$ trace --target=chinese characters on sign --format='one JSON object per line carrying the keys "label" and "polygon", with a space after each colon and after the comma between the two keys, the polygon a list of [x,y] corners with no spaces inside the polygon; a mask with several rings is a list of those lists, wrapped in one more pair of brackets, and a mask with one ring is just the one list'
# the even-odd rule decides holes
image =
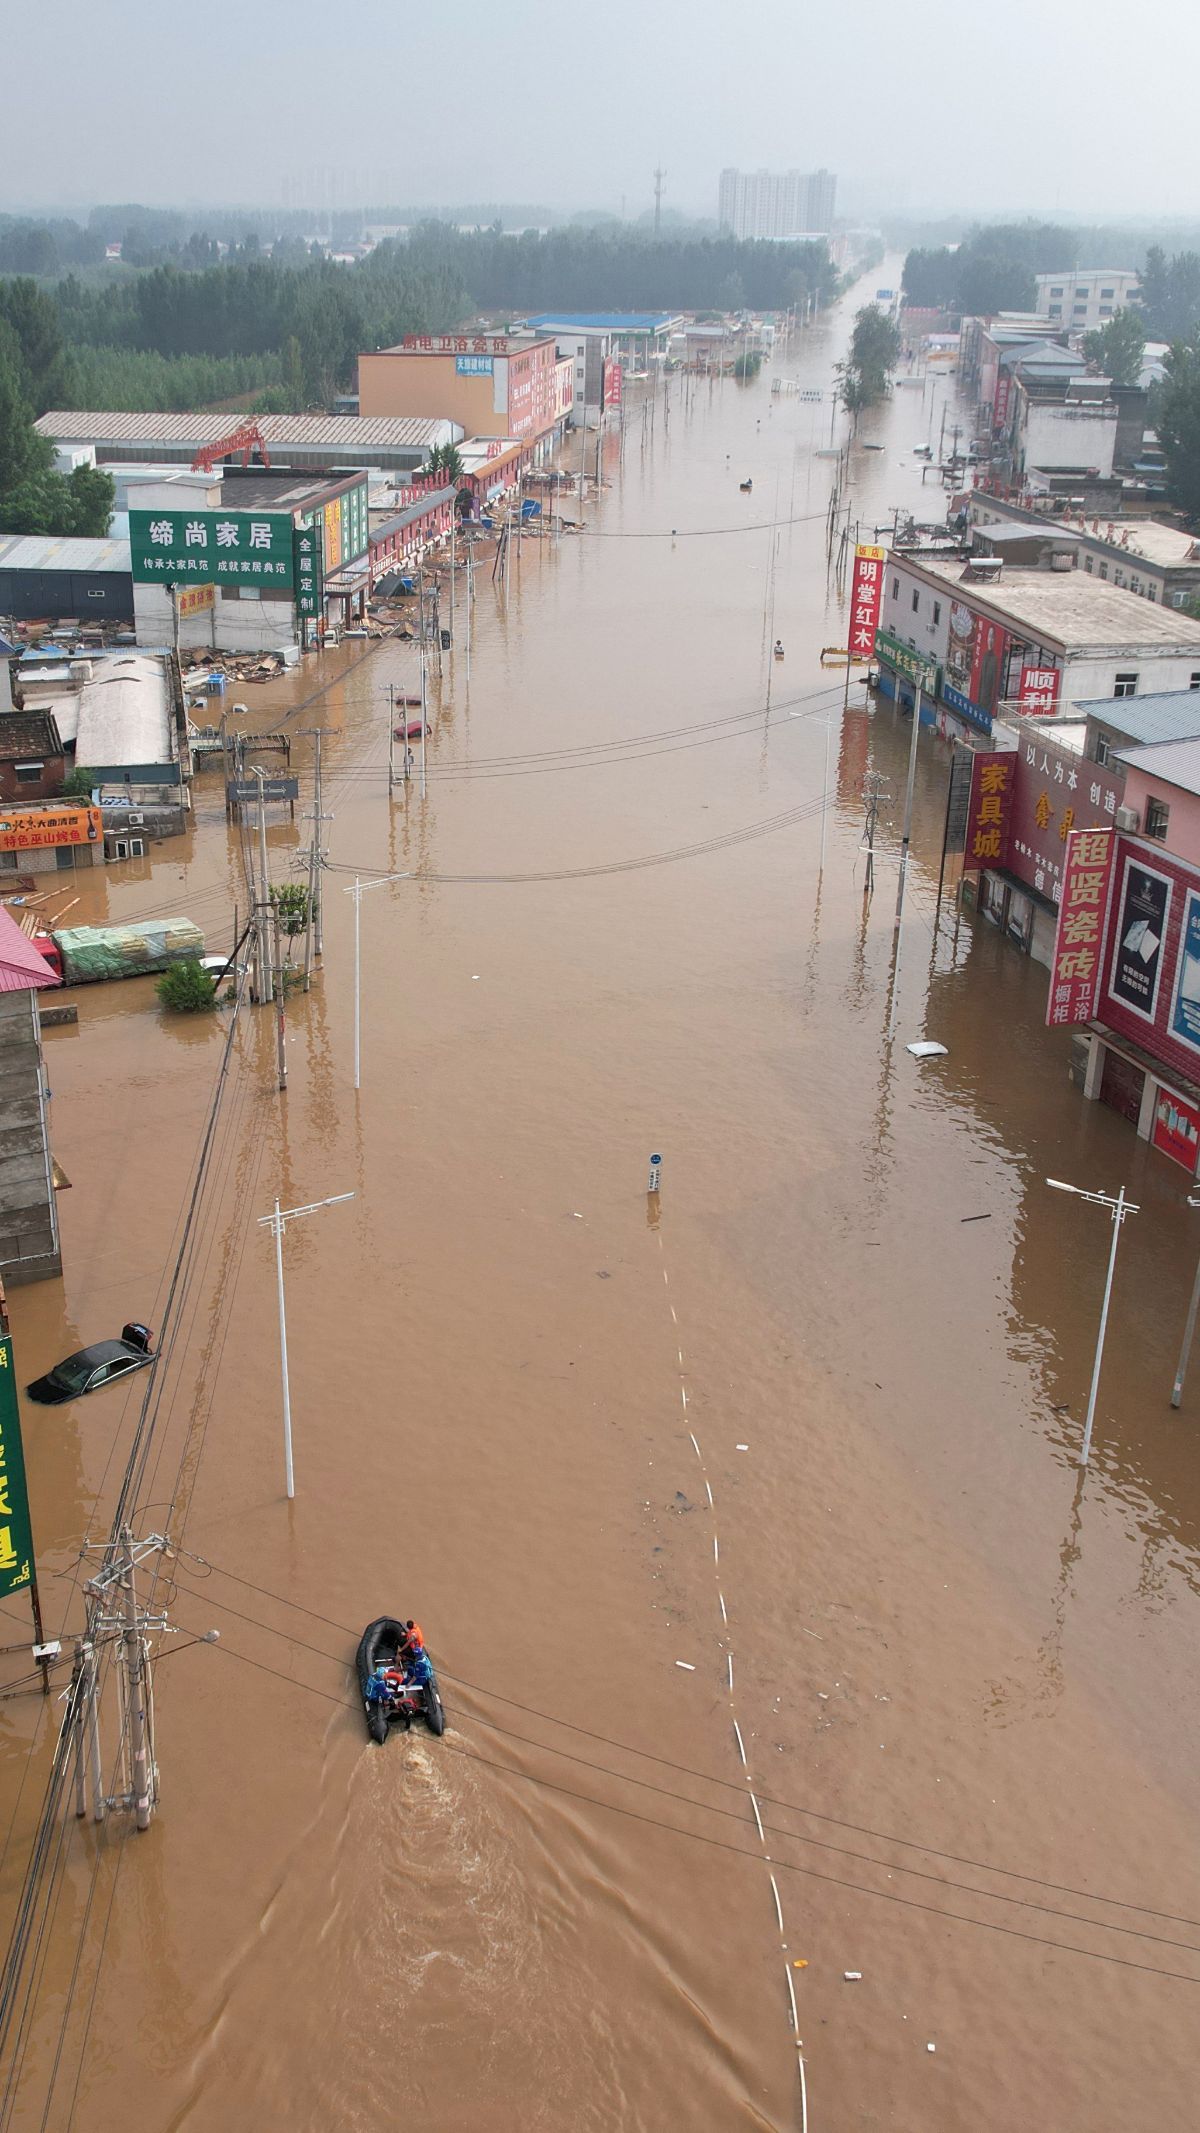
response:
{"label": "chinese characters on sign", "polygon": [[457,375],[492,375],[494,366],[493,356],[478,354],[460,354],[456,356],[455,369]]}
{"label": "chinese characters on sign", "polygon": [[1109,988],[1110,997],[1152,1026],[1155,1018],[1172,886],[1169,877],[1138,863],[1133,857],[1126,855]]}
{"label": "chinese characters on sign", "polygon": [[324,601],[324,576],[321,526],[298,529],[295,535],[295,579],[297,612],[302,619],[316,619],[322,617]]}
{"label": "chinese characters on sign", "polygon": [[0,1338],[0,1598],[26,1587],[31,1583],[33,1544],[11,1341],[7,1336]]}
{"label": "chinese characters on sign", "polygon": [[606,410],[612,408],[621,406],[623,391],[623,370],[620,362],[614,359],[605,362],[603,369],[603,405]]}
{"label": "chinese characters on sign", "polygon": [[1049,1026],[1068,1026],[1089,1022],[1095,1011],[1113,865],[1114,830],[1074,830],[1068,835],[1064,864],[1064,879],[1053,952],[1046,1018]]}
{"label": "chinese characters on sign", "polygon": [[1171,1035],[1200,1052],[1200,891],[1187,890],[1179,945],[1174,995],[1170,1021]]}
{"label": "chinese characters on sign", "polygon": [[403,337],[401,345],[404,351],[462,355],[470,353],[478,355],[505,355],[508,351],[508,342],[505,336],[418,335],[408,334]]}
{"label": "chinese characters on sign", "polygon": [[869,658],[874,649],[881,600],[886,552],[882,546],[857,545],[856,550],[851,594],[848,651],[852,657]]}
{"label": "chinese characters on sign", "polygon": [[1073,829],[1110,827],[1123,791],[1123,776],[1025,731],[1018,751],[1007,865],[1008,870],[1022,882],[1056,903],[1060,899],[1065,844]]}
{"label": "chinese characters on sign", "polygon": [[178,592],[177,599],[178,613],[181,618],[213,607],[215,600],[215,587],[211,584],[184,588]]}
{"label": "chinese characters on sign", "polygon": [[1200,1113],[1181,1097],[1175,1097],[1160,1085],[1155,1105],[1152,1134],[1153,1145],[1179,1163],[1191,1174],[1195,1173],[1200,1142]]}
{"label": "chinese characters on sign", "polygon": [[264,591],[291,593],[291,514],[176,510],[130,511],[131,572],[136,583],[172,583],[186,577],[203,584],[258,581]]}
{"label": "chinese characters on sign", "polygon": [[1061,676],[1059,669],[1023,665],[1021,672],[1018,708],[1021,715],[1053,715],[1057,702]]}
{"label": "chinese characters on sign", "polygon": [[1004,866],[1007,862],[1011,806],[1016,770],[1016,757],[1012,752],[976,753],[971,762],[972,778],[966,830],[965,865],[967,869]]}
{"label": "chinese characters on sign", "polygon": [[97,842],[101,835],[102,818],[98,808],[84,806],[54,810],[0,811],[0,851],[7,852]]}

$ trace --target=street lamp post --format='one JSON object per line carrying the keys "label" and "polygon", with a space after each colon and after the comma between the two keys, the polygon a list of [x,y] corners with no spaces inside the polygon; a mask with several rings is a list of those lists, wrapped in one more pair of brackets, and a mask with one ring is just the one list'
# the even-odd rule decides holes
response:
{"label": "street lamp post", "polygon": [[287,1341],[282,1246],[283,1233],[288,1222],[318,1211],[324,1207],[353,1199],[356,1195],[352,1192],[282,1211],[276,1195],[273,1214],[258,1219],[259,1226],[269,1227],[274,1237],[275,1247],[283,1413],[286,1492],[289,1499],[295,1496],[290,1401],[290,1388]]}
{"label": "street lamp post", "polygon": [[1046,1182],[1051,1188],[1073,1194],[1091,1203],[1102,1205],[1109,1211],[1112,1223],[1112,1238],[1090,1388],[1080,1460],[1082,1467],[1088,1464],[1106,1331],[1120,1229],[1127,1215],[1140,1211],[1138,1205],[1127,1200],[1122,1186],[1116,1197],[1096,1191],[1088,1191],[1065,1182],[1047,1177]]}
{"label": "street lamp post", "polygon": [[354,884],[343,891],[354,898],[354,1087],[356,1091],[360,1088],[361,1035],[361,939],[360,912],[362,895],[370,889],[390,882],[412,878],[405,872],[364,881],[356,877]]}

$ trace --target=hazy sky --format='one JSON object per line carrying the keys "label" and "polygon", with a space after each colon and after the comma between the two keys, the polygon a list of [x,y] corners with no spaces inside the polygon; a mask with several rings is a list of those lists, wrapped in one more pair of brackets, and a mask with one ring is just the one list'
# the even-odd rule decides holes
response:
{"label": "hazy sky", "polygon": [[1189,0],[1131,11],[1125,0],[1010,0],[985,8],[963,0],[762,0],[734,8],[711,0],[605,0],[581,7],[522,0],[428,0],[426,5],[331,6],[324,0],[60,0],[49,10],[12,0],[5,11],[5,109],[0,131],[0,207],[134,200],[155,204],[404,201],[522,200],[640,212],[651,203],[654,164],[666,166],[665,204],[712,215],[722,166],[834,169],[845,206],[1189,216],[1200,210],[1195,85],[1200,75],[1200,10]]}

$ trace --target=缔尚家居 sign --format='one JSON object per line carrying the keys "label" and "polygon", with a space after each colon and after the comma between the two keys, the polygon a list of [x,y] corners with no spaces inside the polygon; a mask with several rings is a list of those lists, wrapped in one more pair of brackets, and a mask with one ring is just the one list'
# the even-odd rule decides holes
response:
{"label": "\u7f14\u5c1a\u5bb6\u5c45 sign", "polygon": [[129,512],[132,575],[135,582],[167,584],[188,580],[208,584],[252,584],[267,592],[291,594],[293,583],[293,520],[290,513],[162,509]]}

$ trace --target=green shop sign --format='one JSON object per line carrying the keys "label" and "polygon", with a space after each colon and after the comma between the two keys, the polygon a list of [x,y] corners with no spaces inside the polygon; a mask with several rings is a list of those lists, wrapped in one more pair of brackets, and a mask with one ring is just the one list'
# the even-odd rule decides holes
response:
{"label": "green shop sign", "polygon": [[11,1341],[7,1336],[0,1338],[0,1598],[31,1586],[33,1552],[32,1535]]}
{"label": "green shop sign", "polygon": [[291,513],[163,509],[130,511],[131,576],[139,583],[254,584],[266,592],[291,594],[293,587],[293,521]]}
{"label": "green shop sign", "polygon": [[936,688],[939,670],[936,664],[927,660],[884,628],[879,628],[876,635],[875,651],[887,664],[914,684],[919,683],[924,690],[932,692]]}
{"label": "green shop sign", "polygon": [[304,619],[317,619],[323,615],[324,593],[323,530],[320,523],[297,529],[294,534],[295,568],[295,594],[297,613]]}

